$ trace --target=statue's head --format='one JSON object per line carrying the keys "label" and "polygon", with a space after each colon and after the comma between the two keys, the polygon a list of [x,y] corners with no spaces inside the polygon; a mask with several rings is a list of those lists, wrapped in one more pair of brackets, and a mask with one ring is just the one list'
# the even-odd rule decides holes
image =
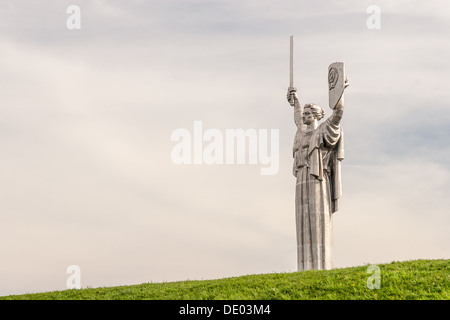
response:
{"label": "statue's head", "polygon": [[302,118],[304,124],[308,125],[323,118],[325,114],[324,110],[319,106],[315,104],[306,104],[304,107]]}

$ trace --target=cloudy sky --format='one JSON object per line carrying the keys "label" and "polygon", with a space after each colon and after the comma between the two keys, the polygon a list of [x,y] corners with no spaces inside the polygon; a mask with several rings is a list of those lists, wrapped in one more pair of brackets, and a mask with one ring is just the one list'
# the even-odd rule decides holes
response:
{"label": "cloudy sky", "polygon": [[[323,106],[328,116],[327,69],[331,62],[344,61],[350,85],[346,90],[343,124],[346,138],[341,210],[333,215],[335,267],[383,263],[400,260],[450,258],[449,208],[450,178],[450,79],[450,8],[445,1],[315,1],[207,0],[103,1],[4,1],[0,5],[0,295],[66,289],[67,267],[74,264],[81,268],[81,286],[95,287],[193,279],[209,279],[260,273],[296,271],[296,249],[294,208],[295,180],[292,174],[293,111],[285,99],[289,81],[289,36],[295,34],[296,82],[302,103],[312,102]],[[260,175],[261,164],[221,165],[175,165],[171,158],[173,131],[182,127],[193,133],[194,121],[202,121],[203,129],[279,129],[279,171],[273,175]],[[66,28],[68,5],[80,6],[81,30]],[[369,29],[367,9],[371,5],[380,6],[381,29]]]}

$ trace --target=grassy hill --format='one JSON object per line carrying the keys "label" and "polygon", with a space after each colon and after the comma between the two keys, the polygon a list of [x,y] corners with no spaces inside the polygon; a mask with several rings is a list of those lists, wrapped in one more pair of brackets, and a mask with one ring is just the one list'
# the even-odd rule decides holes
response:
{"label": "grassy hill", "polygon": [[0,297],[0,299],[37,299],[41,300],[54,299],[70,300],[77,299],[128,299],[200,300],[205,299],[252,300],[331,299],[433,299],[441,299],[450,300],[450,260],[420,260],[380,264],[380,289],[371,289],[367,288],[367,282],[372,273],[367,273],[368,265],[364,266],[323,271],[313,271],[251,275],[213,280],[171,282],[163,283],[146,283],[140,285],[79,289]]}

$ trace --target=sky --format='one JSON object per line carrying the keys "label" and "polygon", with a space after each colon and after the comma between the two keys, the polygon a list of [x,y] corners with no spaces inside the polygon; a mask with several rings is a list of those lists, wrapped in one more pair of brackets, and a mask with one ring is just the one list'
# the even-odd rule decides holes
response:
{"label": "sky", "polygon": [[[449,207],[450,179],[450,79],[450,8],[445,1],[277,1],[262,0],[216,1],[185,0],[77,1],[1,1],[0,7],[0,296],[67,289],[68,266],[79,265],[82,288],[171,281],[213,279],[251,274],[296,271],[295,179],[292,175],[292,144],[296,129],[286,95],[289,84],[289,36],[295,35],[295,82],[301,102],[321,105],[329,117],[327,73],[329,64],[343,60],[350,85],[345,92],[345,109],[342,123],[345,133],[345,158],[342,164],[343,193],[340,210],[333,215],[334,264],[337,268],[418,259],[450,259]],[[261,164],[175,164],[170,154],[177,143],[171,140],[174,130],[185,129],[193,134],[195,121],[201,121],[203,128],[225,133],[227,129],[279,130],[279,168],[274,175],[261,175]],[[69,29],[67,7],[74,4],[80,8],[80,29]],[[371,4],[380,8],[380,29],[368,28]]]}

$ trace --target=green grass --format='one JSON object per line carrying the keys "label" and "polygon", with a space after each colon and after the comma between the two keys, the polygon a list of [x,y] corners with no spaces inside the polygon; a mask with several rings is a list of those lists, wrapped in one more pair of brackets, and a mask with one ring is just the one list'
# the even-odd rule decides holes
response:
{"label": "green grass", "polygon": [[213,280],[171,282],[161,283],[147,283],[139,285],[79,289],[0,297],[0,299],[57,299],[68,300],[81,299],[85,300],[100,299],[104,300],[119,299],[133,300],[137,299],[192,300],[212,299],[221,300],[248,300],[259,299],[263,300],[332,299],[348,299],[355,300],[380,299],[413,300],[417,299],[450,300],[450,260],[413,260],[415,261],[395,262],[379,265],[381,284],[380,289],[368,289],[367,281],[371,274],[367,272],[368,265],[364,266],[323,271],[312,271],[251,275]]}

